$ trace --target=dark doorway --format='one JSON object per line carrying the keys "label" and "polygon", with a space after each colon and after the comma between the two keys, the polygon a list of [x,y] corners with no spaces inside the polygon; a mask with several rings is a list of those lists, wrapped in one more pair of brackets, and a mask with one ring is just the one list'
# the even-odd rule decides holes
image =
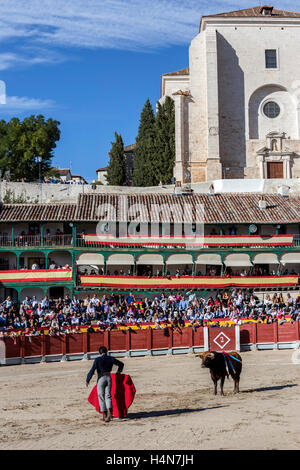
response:
{"label": "dark doorway", "polygon": [[51,287],[49,290],[49,297],[51,297],[55,299],[62,298],[64,297],[64,287]]}

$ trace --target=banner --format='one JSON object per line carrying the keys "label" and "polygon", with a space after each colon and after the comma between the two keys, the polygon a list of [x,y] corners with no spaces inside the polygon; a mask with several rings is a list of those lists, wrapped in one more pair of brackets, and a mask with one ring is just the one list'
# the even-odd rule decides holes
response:
{"label": "banner", "polygon": [[4,284],[6,283],[41,282],[64,281],[72,281],[72,269],[49,269],[47,270],[18,270],[4,271],[0,271],[0,283]]}
{"label": "banner", "polygon": [[127,288],[132,289],[136,288],[140,289],[159,288],[163,289],[184,288],[222,288],[234,286],[239,287],[271,287],[292,286],[298,284],[298,275],[274,276],[267,276],[263,277],[255,276],[212,277],[208,276],[194,277],[190,276],[174,277],[169,278],[165,277],[153,277],[149,278],[134,276],[109,276],[83,275],[80,278],[82,286],[99,287]]}

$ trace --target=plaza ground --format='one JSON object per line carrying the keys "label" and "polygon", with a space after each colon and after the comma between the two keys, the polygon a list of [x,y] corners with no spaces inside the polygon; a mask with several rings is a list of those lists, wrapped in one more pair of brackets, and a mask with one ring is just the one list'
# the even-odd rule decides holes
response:
{"label": "plaza ground", "polygon": [[87,401],[87,397],[95,381],[94,377],[88,390],[85,385],[85,377],[93,361],[76,361],[0,367],[0,412],[2,428],[1,437],[1,449],[111,449],[115,450],[148,449],[299,449],[300,445],[300,365],[292,362],[293,350],[255,351],[242,353],[243,369],[239,395],[233,395],[233,380],[226,380],[224,389],[226,396],[213,396],[213,386],[208,370],[201,368],[201,360],[192,355],[126,358],[124,371],[131,375],[137,390],[135,401],[129,411],[128,420],[103,423],[94,409]]}

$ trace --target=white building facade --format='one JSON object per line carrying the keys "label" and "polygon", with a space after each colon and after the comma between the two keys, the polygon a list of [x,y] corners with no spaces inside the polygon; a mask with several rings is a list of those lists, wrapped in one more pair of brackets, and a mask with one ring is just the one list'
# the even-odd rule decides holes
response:
{"label": "white building facade", "polygon": [[218,179],[253,178],[296,178],[300,176],[300,62],[298,58],[300,54],[300,13],[279,10],[270,6],[264,6],[215,15],[202,17],[198,35],[192,40],[189,51],[189,67],[174,73],[162,75],[162,97],[169,95],[175,100],[176,156],[174,175],[176,180],[184,182],[198,182]]}

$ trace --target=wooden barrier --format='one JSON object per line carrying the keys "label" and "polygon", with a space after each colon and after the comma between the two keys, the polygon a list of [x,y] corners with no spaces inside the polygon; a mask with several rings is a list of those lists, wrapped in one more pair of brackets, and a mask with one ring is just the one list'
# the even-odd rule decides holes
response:
{"label": "wooden barrier", "polygon": [[110,331],[52,336],[47,335],[39,336],[19,336],[14,338],[8,337],[3,338],[5,345],[7,364],[22,362],[31,358],[38,360],[50,360],[69,359],[79,357],[89,358],[98,353],[99,346],[105,346],[115,356],[134,356],[143,355],[174,354],[190,352],[200,352],[205,350],[224,351],[237,349],[245,350],[254,349],[295,348],[300,346],[300,322],[284,323],[280,325],[276,322],[271,324],[254,323],[225,328],[219,327],[200,327],[195,330],[190,327],[183,328],[181,332],[170,329],[159,329]]}

